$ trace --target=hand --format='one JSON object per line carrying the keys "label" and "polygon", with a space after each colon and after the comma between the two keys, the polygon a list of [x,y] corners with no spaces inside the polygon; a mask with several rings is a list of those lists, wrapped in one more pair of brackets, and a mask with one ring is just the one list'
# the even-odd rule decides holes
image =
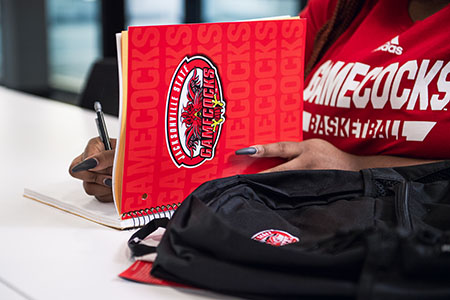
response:
{"label": "hand", "polygon": [[281,142],[270,144],[253,146],[258,150],[253,156],[256,157],[278,157],[286,159],[287,162],[265,171],[263,172],[270,172],[303,169],[330,169],[353,170],[359,170],[357,156],[344,152],[337,148],[327,141],[320,139],[312,139],[299,142]]}
{"label": "hand", "polygon": [[[83,153],[74,159],[70,165],[69,172],[73,177],[83,180],[83,186],[87,194],[95,196],[100,202],[108,202],[113,201],[112,190],[112,169],[114,158],[115,150],[106,150],[105,151],[104,146],[99,137],[90,139]],[[111,146],[114,149],[116,144],[116,139],[111,139]]]}
{"label": "hand", "polygon": [[[359,170],[357,162],[357,156],[343,152],[325,140],[319,139],[312,139],[299,142],[283,142],[261,145],[257,145],[247,148],[244,154],[249,154],[253,157],[277,157],[286,159],[286,162],[263,172],[269,172],[304,169],[331,169],[354,170]],[[236,151],[240,155],[243,149]]]}
{"label": "hand", "polygon": [[248,154],[254,157],[281,157],[288,161],[275,167],[264,171],[269,172],[304,169],[335,169],[357,171],[367,168],[390,167],[405,166],[436,162],[439,160],[412,158],[384,155],[380,155],[360,156],[347,153],[337,148],[327,141],[320,139],[311,139],[300,142],[281,142],[254,146],[237,150],[235,154]]}

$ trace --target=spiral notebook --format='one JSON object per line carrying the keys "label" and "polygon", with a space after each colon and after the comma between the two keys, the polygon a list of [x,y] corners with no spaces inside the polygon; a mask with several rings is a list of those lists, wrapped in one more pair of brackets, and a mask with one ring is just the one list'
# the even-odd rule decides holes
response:
{"label": "spiral notebook", "polygon": [[282,162],[277,159],[260,159],[235,155],[235,150],[253,145],[284,141],[300,141],[302,137],[302,107],[305,21],[296,17],[219,23],[142,26],[132,26],[116,36],[117,43],[120,87],[120,127],[113,171],[113,193],[117,220],[120,228],[139,227],[156,217],[171,216],[187,195],[205,181],[238,174],[255,173],[272,167]]}
{"label": "spiral notebook", "polygon": [[80,182],[72,178],[68,178],[61,181],[50,184],[46,186],[33,186],[24,189],[24,197],[31,199],[56,208],[96,223],[117,229],[124,229],[138,227],[154,218],[167,217],[171,217],[173,211],[159,211],[152,215],[148,215],[135,218],[122,219],[118,214],[115,206],[113,202],[104,203],[97,200],[93,197],[85,194],[82,186]]}

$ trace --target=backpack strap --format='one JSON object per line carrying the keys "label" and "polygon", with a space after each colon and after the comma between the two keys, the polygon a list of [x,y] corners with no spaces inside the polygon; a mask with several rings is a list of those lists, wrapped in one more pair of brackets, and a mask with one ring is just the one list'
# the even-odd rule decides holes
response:
{"label": "backpack strap", "polygon": [[142,256],[147,254],[156,253],[156,247],[151,246],[141,243],[145,238],[154,232],[161,227],[166,228],[170,218],[156,218],[151,221],[144,226],[132,235],[128,242],[128,246],[133,256]]}

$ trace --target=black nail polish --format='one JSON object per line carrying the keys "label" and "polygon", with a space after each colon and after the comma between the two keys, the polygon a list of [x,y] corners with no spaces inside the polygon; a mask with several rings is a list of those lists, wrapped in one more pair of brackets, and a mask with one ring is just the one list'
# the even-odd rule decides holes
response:
{"label": "black nail polish", "polygon": [[257,149],[254,147],[246,147],[248,148],[243,148],[235,151],[235,154],[238,155],[250,155],[255,154],[257,153]]}
{"label": "black nail polish", "polygon": [[72,172],[86,171],[87,170],[91,169],[97,166],[98,163],[96,159],[92,158],[85,160],[72,168]]}
{"label": "black nail polish", "polygon": [[105,178],[107,179],[103,179],[105,180],[103,181],[106,186],[111,187],[112,187],[112,179],[110,178]]}

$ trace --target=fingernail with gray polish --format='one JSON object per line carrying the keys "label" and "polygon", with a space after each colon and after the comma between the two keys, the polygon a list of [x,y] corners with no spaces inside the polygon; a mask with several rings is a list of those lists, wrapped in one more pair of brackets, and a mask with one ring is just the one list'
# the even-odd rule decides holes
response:
{"label": "fingernail with gray polish", "polygon": [[91,169],[97,166],[98,163],[96,159],[92,158],[85,160],[72,168],[72,172],[86,171],[87,170]]}
{"label": "fingernail with gray polish", "polygon": [[247,148],[243,148],[235,151],[235,154],[238,155],[250,155],[255,154],[257,153],[257,149],[254,147],[245,147]]}
{"label": "fingernail with gray polish", "polygon": [[111,187],[112,187],[112,179],[110,178],[105,178],[103,182],[106,186]]}

